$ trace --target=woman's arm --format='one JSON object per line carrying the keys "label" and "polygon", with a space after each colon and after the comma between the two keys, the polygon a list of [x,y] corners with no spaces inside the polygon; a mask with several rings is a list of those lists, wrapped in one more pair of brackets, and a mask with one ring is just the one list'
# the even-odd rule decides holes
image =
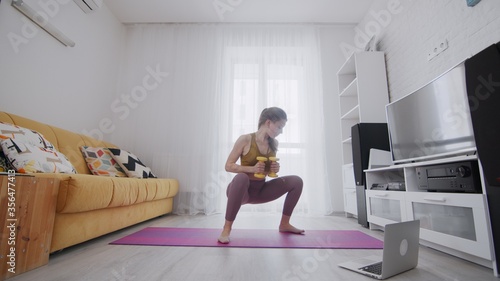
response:
{"label": "woman's arm", "polygon": [[254,166],[242,166],[236,163],[240,157],[243,153],[246,147],[249,146],[251,139],[251,135],[243,135],[239,137],[227,159],[225,166],[225,170],[228,172],[237,173],[246,173],[250,174],[259,172],[263,172],[266,165],[262,163],[258,163]]}

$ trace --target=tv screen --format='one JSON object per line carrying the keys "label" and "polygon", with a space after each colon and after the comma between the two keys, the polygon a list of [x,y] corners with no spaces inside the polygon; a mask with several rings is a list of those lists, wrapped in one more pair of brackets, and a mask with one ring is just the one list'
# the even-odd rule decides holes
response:
{"label": "tv screen", "polygon": [[463,63],[455,67],[418,90],[402,98],[387,105],[386,110],[392,156],[394,163],[400,163],[418,161],[454,155],[464,155],[475,151],[475,143],[467,97],[465,77],[465,67]]}

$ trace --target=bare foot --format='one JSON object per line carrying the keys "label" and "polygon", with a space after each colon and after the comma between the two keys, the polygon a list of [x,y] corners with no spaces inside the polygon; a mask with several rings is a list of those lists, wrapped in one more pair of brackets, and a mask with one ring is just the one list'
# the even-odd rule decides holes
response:
{"label": "bare foot", "polygon": [[229,236],[222,236],[222,235],[218,238],[218,242],[222,244],[229,244],[230,241]]}
{"label": "bare foot", "polygon": [[228,244],[230,241],[229,234],[230,236],[230,230],[228,230],[224,229],[218,239],[218,242],[224,244]]}
{"label": "bare foot", "polygon": [[285,232],[297,234],[302,234],[306,231],[305,230],[301,229],[299,229],[295,227],[290,224],[280,224],[279,231],[281,232]]}

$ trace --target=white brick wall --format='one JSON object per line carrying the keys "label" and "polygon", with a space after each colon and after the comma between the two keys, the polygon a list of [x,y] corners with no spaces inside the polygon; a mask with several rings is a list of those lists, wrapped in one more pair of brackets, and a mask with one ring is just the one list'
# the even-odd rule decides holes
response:
{"label": "white brick wall", "polygon": [[[500,41],[500,0],[483,0],[474,7],[468,7],[465,0],[376,0],[361,23],[356,28],[357,33],[364,32],[365,38],[376,34],[377,50],[384,51],[386,55],[387,74],[391,101],[404,96],[423,86],[447,70],[469,57],[479,52],[490,45]],[[429,62],[427,57],[428,53],[444,39],[448,40],[448,48]],[[359,38],[364,35],[358,34]]]}

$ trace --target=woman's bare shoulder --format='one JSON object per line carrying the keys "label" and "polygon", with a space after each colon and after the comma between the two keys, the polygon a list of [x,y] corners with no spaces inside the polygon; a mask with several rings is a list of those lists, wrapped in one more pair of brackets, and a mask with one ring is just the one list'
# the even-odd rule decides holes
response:
{"label": "woman's bare shoulder", "polygon": [[245,135],[241,135],[236,142],[239,143],[246,143],[250,142],[252,138],[252,134],[243,134]]}
{"label": "woman's bare shoulder", "polygon": [[232,155],[235,157],[242,155],[247,153],[249,149],[251,141],[251,134],[245,134],[247,135],[242,135],[237,139],[235,143],[232,151],[231,154]]}

